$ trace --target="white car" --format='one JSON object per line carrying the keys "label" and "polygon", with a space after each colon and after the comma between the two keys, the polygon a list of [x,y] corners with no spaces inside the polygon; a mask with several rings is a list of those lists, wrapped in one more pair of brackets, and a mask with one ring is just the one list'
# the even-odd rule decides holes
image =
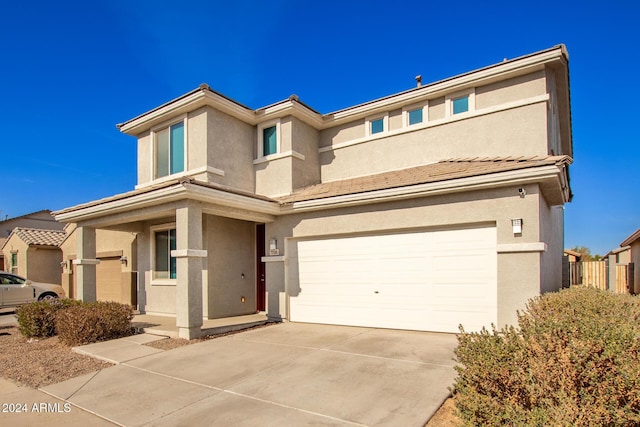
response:
{"label": "white car", "polygon": [[51,300],[65,297],[64,289],[60,285],[45,283],[34,282],[16,275],[2,271],[0,271],[0,308],[20,306],[19,305],[35,301]]}

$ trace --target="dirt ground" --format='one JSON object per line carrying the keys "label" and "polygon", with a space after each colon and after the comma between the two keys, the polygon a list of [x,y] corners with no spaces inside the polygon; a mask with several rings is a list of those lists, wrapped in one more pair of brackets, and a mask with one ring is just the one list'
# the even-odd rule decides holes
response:
{"label": "dirt ground", "polygon": [[33,388],[37,388],[60,382],[108,367],[112,364],[73,352],[71,348],[59,342],[57,337],[38,340],[23,337],[16,326],[0,326],[0,376]]}
{"label": "dirt ground", "polygon": [[426,427],[450,427],[461,426],[462,424],[461,420],[456,416],[455,403],[454,398],[448,398],[443,404],[437,412],[425,426]]}

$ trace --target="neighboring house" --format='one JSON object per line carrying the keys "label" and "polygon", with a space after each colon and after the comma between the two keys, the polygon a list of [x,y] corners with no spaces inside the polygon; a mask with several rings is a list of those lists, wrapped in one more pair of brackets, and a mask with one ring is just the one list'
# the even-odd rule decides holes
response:
{"label": "neighboring house", "polygon": [[[55,220],[51,214],[51,210],[42,210],[39,211],[12,218],[7,218],[4,220],[0,221],[0,251],[13,230],[17,227],[52,230],[62,230],[66,225]],[[3,252],[0,252],[0,270],[4,270],[10,268],[9,261],[5,262]]]}
{"label": "neighboring house", "polygon": [[566,256],[567,257],[569,262],[578,262],[581,260],[582,254],[579,252],[568,249],[564,249],[564,256]]}
{"label": "neighboring house", "polygon": [[203,86],[117,126],[138,140],[138,183],[132,191],[55,212],[56,220],[75,223],[77,297],[95,300],[100,230],[115,230],[137,234],[138,307],[141,312],[175,316],[180,337],[191,338],[201,333],[202,320],[265,311],[270,318],[294,321],[449,332],[457,332],[459,323],[471,331],[483,326],[513,324],[529,298],[561,287],[563,248],[563,205],[571,200],[568,166],[572,160],[568,57],[563,45],[327,114],[320,114],[293,96],[255,111]]}
{"label": "neighboring house", "polygon": [[[96,258],[99,262],[96,267],[96,299],[102,301],[114,301],[137,306],[137,275],[133,267],[137,258],[136,239],[135,233],[106,230],[96,230]],[[63,255],[62,287],[70,298],[82,297],[77,292],[76,280],[77,276],[74,262],[77,258],[76,224],[68,224],[65,230],[67,235],[60,245]]]}
{"label": "neighboring house", "polygon": [[640,265],[640,229],[638,229],[619,245],[623,248],[629,245],[629,264],[632,268],[633,288],[631,292],[636,295],[640,294],[640,268],[638,268]]}
{"label": "neighboring house", "polygon": [[58,230],[47,230],[17,227],[12,232],[2,247],[2,251],[6,260],[8,260],[7,271],[20,276],[25,277],[33,281],[57,284],[61,284],[61,270],[62,252],[59,246],[65,236],[65,232]]}

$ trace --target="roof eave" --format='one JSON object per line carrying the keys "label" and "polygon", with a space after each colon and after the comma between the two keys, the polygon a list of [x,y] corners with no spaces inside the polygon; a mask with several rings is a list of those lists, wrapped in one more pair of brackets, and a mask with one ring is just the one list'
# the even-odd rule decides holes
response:
{"label": "roof eave", "polygon": [[562,191],[561,166],[555,165],[542,166],[494,173],[427,183],[335,196],[287,203],[283,205],[281,210],[282,214],[290,214],[311,211],[352,206],[430,196],[449,194],[533,183],[544,184],[543,192],[555,191],[556,195],[547,198],[554,205],[566,203],[566,193]]}

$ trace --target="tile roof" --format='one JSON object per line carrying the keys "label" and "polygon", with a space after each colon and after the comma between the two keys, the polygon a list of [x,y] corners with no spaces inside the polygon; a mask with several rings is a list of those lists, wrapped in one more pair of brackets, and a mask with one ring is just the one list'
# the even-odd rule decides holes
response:
{"label": "tile roof", "polygon": [[13,230],[13,234],[15,234],[23,241],[29,245],[52,246],[59,246],[65,238],[66,234],[64,231],[54,230],[48,230],[28,228],[22,228],[18,227]]}
{"label": "tile roof", "polygon": [[277,198],[279,202],[284,204],[343,195],[408,186],[495,173],[542,166],[571,164],[571,158],[567,156],[532,156],[528,157],[465,158],[449,159],[436,163],[343,180],[327,182],[313,185],[296,190],[292,194]]}

